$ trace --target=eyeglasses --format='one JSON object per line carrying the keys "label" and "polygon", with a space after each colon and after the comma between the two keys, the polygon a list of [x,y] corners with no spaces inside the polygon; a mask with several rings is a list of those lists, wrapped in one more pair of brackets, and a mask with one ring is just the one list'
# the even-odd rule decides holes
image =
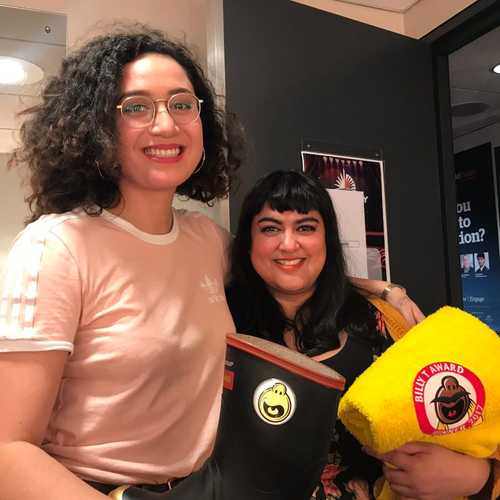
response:
{"label": "eyeglasses", "polygon": [[177,125],[187,125],[193,122],[199,117],[203,100],[188,92],[174,94],[167,99],[153,99],[147,96],[131,96],[124,98],[116,108],[120,110],[121,114],[128,126],[135,128],[141,128],[146,127],[154,122],[157,111],[156,103],[161,102],[166,103],[166,110]]}

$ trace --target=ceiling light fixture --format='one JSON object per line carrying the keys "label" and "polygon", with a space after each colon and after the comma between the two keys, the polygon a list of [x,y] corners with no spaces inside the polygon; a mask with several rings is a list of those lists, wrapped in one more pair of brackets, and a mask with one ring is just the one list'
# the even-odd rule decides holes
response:
{"label": "ceiling light fixture", "polygon": [[498,64],[493,67],[492,67],[491,71],[497,74],[500,74],[500,64]]}
{"label": "ceiling light fixture", "polygon": [[43,79],[44,73],[40,67],[23,59],[10,57],[0,56],[0,85],[26,85],[35,83]]}

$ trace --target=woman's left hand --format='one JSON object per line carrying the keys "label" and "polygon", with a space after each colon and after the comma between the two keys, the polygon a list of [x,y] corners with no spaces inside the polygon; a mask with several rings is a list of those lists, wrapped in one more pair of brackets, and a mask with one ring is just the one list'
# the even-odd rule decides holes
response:
{"label": "woman's left hand", "polygon": [[425,319],[425,316],[413,300],[407,295],[405,290],[398,287],[394,287],[385,295],[385,300],[397,309],[403,315],[409,326],[413,326]]}
{"label": "woman's left hand", "polygon": [[481,459],[462,454],[434,444],[422,442],[410,442],[386,454],[378,454],[371,450],[364,450],[370,455],[384,462],[384,474],[393,491],[401,496],[401,500],[445,500],[463,496],[470,496],[480,491],[488,479],[490,471],[490,465],[487,459]]}
{"label": "woman's left hand", "polygon": [[390,284],[386,281],[361,278],[348,277],[352,284],[357,288],[360,293],[367,295],[371,294],[382,297],[402,314],[410,327],[414,326],[426,317],[412,299],[408,296],[403,288],[394,285],[388,292],[384,290]]}

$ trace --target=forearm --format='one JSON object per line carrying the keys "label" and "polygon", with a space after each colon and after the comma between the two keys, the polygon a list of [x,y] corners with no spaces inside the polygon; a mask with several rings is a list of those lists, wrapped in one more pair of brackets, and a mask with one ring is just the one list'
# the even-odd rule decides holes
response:
{"label": "forearm", "polygon": [[108,497],[93,489],[46,453],[35,445],[25,442],[5,442],[0,444],[0,468],[2,472],[0,476],[0,500],[45,500],[49,498],[53,500],[102,500]]}
{"label": "forearm", "polygon": [[350,282],[359,290],[367,294],[377,295],[375,296],[381,297],[384,289],[387,285],[387,281],[376,280],[354,277],[349,277]]}
{"label": "forearm", "polygon": [[491,469],[491,461],[463,454],[432,443],[420,442],[410,442],[388,453],[380,454],[367,450],[368,453],[384,463],[384,475],[390,484],[393,491],[401,496],[412,498],[425,498],[429,500],[438,500],[467,497],[472,499],[485,500],[490,498],[491,485],[487,484]]}
{"label": "forearm", "polygon": [[406,291],[402,286],[389,283],[385,281],[351,277],[349,277],[350,281],[363,296],[376,296],[383,299],[400,312],[406,321],[409,327],[413,326],[423,320],[425,317],[417,305],[407,296]]}

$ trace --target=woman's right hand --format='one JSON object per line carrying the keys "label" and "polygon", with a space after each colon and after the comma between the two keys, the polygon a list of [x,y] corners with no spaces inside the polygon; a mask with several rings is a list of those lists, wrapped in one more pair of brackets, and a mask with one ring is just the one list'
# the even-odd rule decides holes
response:
{"label": "woman's right hand", "polygon": [[404,289],[397,287],[393,287],[385,296],[385,300],[398,310],[403,315],[409,326],[414,326],[423,320],[425,316],[415,302],[409,297]]}
{"label": "woman's right hand", "polygon": [[462,454],[432,443],[424,442],[410,442],[390,452],[383,454],[377,454],[370,450],[364,450],[370,455],[384,462],[384,474],[393,491],[405,499],[428,500],[452,500],[458,497],[474,495],[482,489],[488,479],[490,471],[490,463],[486,460]]}

